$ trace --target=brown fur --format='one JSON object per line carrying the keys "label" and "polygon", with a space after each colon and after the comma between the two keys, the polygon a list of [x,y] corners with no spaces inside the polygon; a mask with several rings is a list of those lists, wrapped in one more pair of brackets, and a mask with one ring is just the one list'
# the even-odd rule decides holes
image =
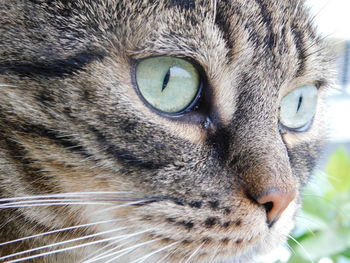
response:
{"label": "brown fur", "polygon": [[[122,0],[1,0],[0,27],[0,197],[5,198],[56,193],[87,192],[133,192],[127,193],[104,194],[101,201],[95,193],[79,200],[96,200],[97,204],[8,208],[0,210],[0,242],[71,226],[113,219],[122,220],[0,246],[0,257],[28,249],[122,227],[129,228],[85,240],[80,243],[149,230],[149,232],[126,239],[133,245],[158,239],[118,258],[115,262],[130,262],[164,247],[170,247],[145,259],[146,262],[187,262],[222,262],[230,258],[235,263],[253,261],[253,256],[269,251],[283,242],[293,226],[295,213],[299,205],[298,196],[272,228],[267,226],[265,208],[253,200],[269,189],[277,188],[287,192],[301,187],[306,183],[315,163],[323,136],[321,102],[311,128],[304,132],[280,131],[279,126],[279,103],[287,93],[303,85],[313,83],[318,85],[320,101],[330,83],[329,56],[322,40],[318,36],[302,1],[236,0],[211,1],[207,0],[184,1]],[[133,66],[138,59],[161,55],[184,57],[197,62],[206,76],[210,125],[204,128],[201,118],[169,118],[157,114],[143,103],[134,89]],[[30,262],[78,262],[107,243],[36,258]],[[153,200],[137,205],[131,205],[112,210],[106,200],[117,205],[143,199]],[[115,245],[121,249],[129,246],[124,239]]]}

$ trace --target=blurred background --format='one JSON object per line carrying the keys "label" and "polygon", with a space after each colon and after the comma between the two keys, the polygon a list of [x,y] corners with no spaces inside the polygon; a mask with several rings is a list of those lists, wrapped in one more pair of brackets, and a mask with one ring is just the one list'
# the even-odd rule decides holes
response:
{"label": "blurred background", "polygon": [[297,226],[287,244],[274,251],[269,255],[260,259],[262,263],[350,263],[350,0],[306,0],[314,15],[316,23],[323,36],[329,40],[337,55],[337,88],[329,97],[328,104],[330,127],[330,140],[321,158],[313,180],[303,193],[303,210],[297,215]]}

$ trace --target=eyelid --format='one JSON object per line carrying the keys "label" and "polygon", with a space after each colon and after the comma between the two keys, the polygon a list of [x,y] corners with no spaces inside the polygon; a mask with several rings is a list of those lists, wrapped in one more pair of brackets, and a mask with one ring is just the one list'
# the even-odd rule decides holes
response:
{"label": "eyelid", "polygon": [[322,89],[322,88],[324,85],[323,81],[308,81],[308,82],[301,80],[296,79],[291,82],[290,85],[286,86],[281,88],[279,95],[279,101],[280,101],[286,96],[290,93],[299,88],[305,86],[312,85],[310,86],[315,86],[318,90]]}
{"label": "eyelid", "polygon": [[303,126],[299,128],[290,128],[284,125],[283,125],[280,121],[278,125],[280,133],[282,134],[291,133],[301,133],[306,132],[312,127],[315,117],[313,117],[310,121]]}

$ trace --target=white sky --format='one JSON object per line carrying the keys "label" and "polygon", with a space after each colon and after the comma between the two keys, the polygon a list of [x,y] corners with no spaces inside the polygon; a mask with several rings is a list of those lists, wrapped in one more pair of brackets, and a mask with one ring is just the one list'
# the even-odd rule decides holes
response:
{"label": "white sky", "polygon": [[307,0],[307,2],[312,8],[313,13],[316,14],[316,21],[318,25],[321,32],[326,35],[329,35],[333,38],[345,38],[350,39],[350,0]]}
{"label": "white sky", "polygon": [[[316,17],[316,22],[322,34],[331,38],[346,39],[350,40],[350,0],[306,0]],[[338,99],[330,100],[328,109],[331,122],[330,133],[332,141],[345,142],[350,142],[350,122],[347,121],[350,110],[350,101],[347,96],[342,99]],[[350,87],[348,89],[350,92]]]}

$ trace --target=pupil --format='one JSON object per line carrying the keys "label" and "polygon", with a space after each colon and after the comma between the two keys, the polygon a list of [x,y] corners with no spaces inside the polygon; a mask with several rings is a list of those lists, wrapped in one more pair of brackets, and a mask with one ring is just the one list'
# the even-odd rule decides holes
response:
{"label": "pupil", "polygon": [[164,92],[163,91],[166,87],[168,83],[170,78],[170,74],[171,68],[169,68],[164,78],[162,86],[162,90],[160,91]]}
{"label": "pupil", "polygon": [[297,108],[297,112],[298,112],[301,106],[303,99],[302,95],[301,97],[300,95]]}

